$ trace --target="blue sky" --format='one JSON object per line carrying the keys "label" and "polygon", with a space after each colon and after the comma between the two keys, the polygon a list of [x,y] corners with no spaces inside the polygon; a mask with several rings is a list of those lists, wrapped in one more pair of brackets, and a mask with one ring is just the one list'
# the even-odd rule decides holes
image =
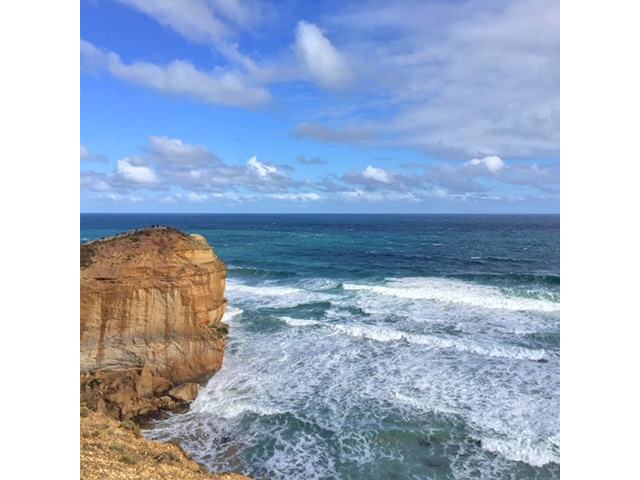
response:
{"label": "blue sky", "polygon": [[294,212],[467,213],[559,213],[559,2],[546,0],[476,1],[332,2],[211,0],[86,0],[81,2],[81,211],[90,212]]}

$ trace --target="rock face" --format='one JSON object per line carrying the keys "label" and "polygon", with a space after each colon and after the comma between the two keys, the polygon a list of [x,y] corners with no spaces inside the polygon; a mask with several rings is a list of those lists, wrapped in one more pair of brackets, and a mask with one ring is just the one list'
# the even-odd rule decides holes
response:
{"label": "rock face", "polygon": [[174,229],[165,227],[153,227],[118,236],[81,245],[81,312],[80,329],[82,373],[104,370],[120,370],[130,368],[141,368],[148,363],[152,374],[164,377],[172,382],[203,381],[220,369],[226,344],[227,325],[220,323],[228,302],[224,297],[226,281],[226,268],[203,237],[186,235]]}
{"label": "rock face", "polygon": [[178,409],[197,395],[197,385],[187,382],[203,382],[221,368],[229,326],[221,322],[227,303],[225,298],[226,268],[202,236],[188,235],[169,227],[150,227],[125,234],[81,245],[81,313],[80,326],[81,356],[81,399],[91,408],[124,420],[155,412],[159,409]]}

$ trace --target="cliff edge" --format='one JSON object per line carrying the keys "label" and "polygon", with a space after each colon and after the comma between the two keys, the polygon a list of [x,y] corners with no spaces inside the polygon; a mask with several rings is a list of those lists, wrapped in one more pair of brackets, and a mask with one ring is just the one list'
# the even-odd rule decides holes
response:
{"label": "cliff edge", "polygon": [[188,235],[169,227],[150,227],[113,237],[82,244],[80,250],[80,343],[81,401],[91,408],[121,420],[136,419],[167,409],[180,410],[198,394],[198,384],[205,381],[221,368],[229,326],[221,322],[227,303],[224,294],[226,283],[226,267],[201,235]]}

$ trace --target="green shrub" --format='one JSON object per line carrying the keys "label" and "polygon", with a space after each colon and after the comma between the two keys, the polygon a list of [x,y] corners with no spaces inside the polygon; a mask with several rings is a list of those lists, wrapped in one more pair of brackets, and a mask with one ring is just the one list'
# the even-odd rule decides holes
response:
{"label": "green shrub", "polygon": [[209,326],[209,328],[215,336],[219,338],[223,338],[228,335],[229,331],[227,327]]}
{"label": "green shrub", "polygon": [[132,454],[130,453],[126,453],[128,454],[122,454],[120,460],[128,464],[133,465],[137,464],[138,463],[138,459]]}
{"label": "green shrub", "polygon": [[120,460],[127,464],[134,465],[138,463],[138,458],[126,447],[122,445],[114,444],[110,447],[115,451],[121,454]]}
{"label": "green shrub", "polygon": [[126,429],[129,430],[134,430],[136,429],[136,425],[133,421],[129,420],[126,420],[121,422],[121,426]]}

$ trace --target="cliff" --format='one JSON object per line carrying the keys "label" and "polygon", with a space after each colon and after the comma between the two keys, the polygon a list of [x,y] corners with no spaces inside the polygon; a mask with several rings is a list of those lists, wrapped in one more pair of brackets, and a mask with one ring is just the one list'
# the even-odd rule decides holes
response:
{"label": "cliff", "polygon": [[228,326],[221,322],[227,303],[225,298],[226,268],[202,236],[185,234],[175,229],[166,227],[151,227],[81,245],[80,294],[80,338],[81,400],[92,409],[122,420],[153,414],[161,409],[181,409],[198,394],[198,382],[205,381],[221,368],[225,349]]}

